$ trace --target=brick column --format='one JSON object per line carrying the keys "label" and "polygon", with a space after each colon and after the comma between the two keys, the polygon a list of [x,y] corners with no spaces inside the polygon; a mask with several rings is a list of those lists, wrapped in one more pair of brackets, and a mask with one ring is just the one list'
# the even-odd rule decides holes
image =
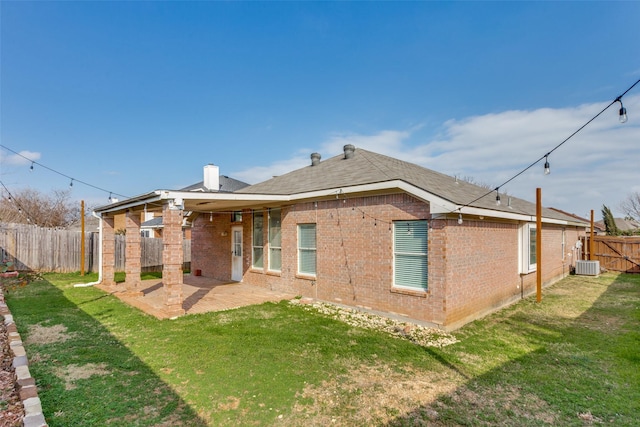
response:
{"label": "brick column", "polygon": [[114,217],[102,217],[102,278],[101,285],[110,288],[114,288],[115,286],[114,274],[115,270],[115,240]]}
{"label": "brick column", "polygon": [[169,317],[174,317],[182,315],[186,312],[182,307],[183,299],[183,295],[182,291],[183,283],[183,274],[182,270],[183,264],[182,209],[171,209],[168,204],[164,204],[163,209],[163,283],[165,295],[164,302],[164,309]]}
{"label": "brick column", "polygon": [[141,221],[139,212],[127,211],[125,217],[126,239],[125,262],[125,271],[126,277],[125,281],[126,293],[127,296],[142,296],[140,273],[141,273],[141,242],[140,227]]}

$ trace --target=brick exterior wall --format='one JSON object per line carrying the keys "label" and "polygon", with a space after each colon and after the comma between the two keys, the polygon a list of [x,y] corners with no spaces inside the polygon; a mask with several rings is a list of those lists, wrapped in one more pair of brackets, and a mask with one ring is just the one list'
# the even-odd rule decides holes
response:
{"label": "brick exterior wall", "polygon": [[[193,220],[191,231],[192,246],[191,255],[191,271],[200,270],[203,276],[209,277],[219,280],[230,280],[231,274],[231,213],[216,213],[212,214],[204,213]],[[243,241],[250,245],[251,227],[251,216],[250,211],[246,211],[242,222],[237,225],[243,225]],[[250,264],[250,260],[245,262],[245,270]],[[245,243],[244,248],[245,257],[247,252]]]}
{"label": "brick exterior wall", "polygon": [[169,208],[169,204],[164,204],[163,209],[163,268],[162,273],[163,277],[164,299],[165,310],[170,316],[178,316],[184,314],[184,309],[182,308],[183,298],[182,290],[183,280],[183,274],[182,269],[183,265],[182,224],[182,210]]}
{"label": "brick exterior wall", "polygon": [[140,275],[141,271],[141,246],[140,223],[141,225],[140,213],[131,211],[128,211],[125,216],[126,235],[125,236],[126,241],[125,254],[125,271],[126,275],[125,284],[126,290],[129,296],[142,296]]}
{"label": "brick exterior wall", "polygon": [[[456,219],[431,219],[429,205],[403,193],[345,199],[330,199],[281,207],[282,267],[280,271],[269,271],[268,209],[263,209],[264,269],[252,269],[252,210],[243,211],[243,282],[271,289],[343,304],[405,315],[411,318],[436,324],[446,329],[452,329],[534,292],[536,281],[535,273],[521,275],[519,270],[521,224],[506,221],[466,220],[460,225]],[[428,292],[414,292],[393,288],[393,220],[429,219],[428,262]],[[229,280],[231,275],[231,216],[227,214],[203,214],[192,223],[192,269],[200,269],[203,275],[220,280]],[[562,249],[562,227],[543,225],[543,281],[548,284],[568,273],[568,267],[572,260],[566,254],[578,238],[578,231],[570,226],[565,229],[565,258]],[[317,249],[316,278],[297,274],[297,225],[316,223]]]}
{"label": "brick exterior wall", "polygon": [[107,287],[115,287],[115,237],[114,218],[106,216],[102,220],[102,272],[103,270],[102,284]]}

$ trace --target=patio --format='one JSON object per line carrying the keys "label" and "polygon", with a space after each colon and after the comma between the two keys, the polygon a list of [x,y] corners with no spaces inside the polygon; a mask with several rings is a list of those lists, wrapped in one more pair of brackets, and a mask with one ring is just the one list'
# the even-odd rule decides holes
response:
{"label": "patio", "polygon": [[[194,276],[184,274],[182,288],[183,296],[183,302],[182,307],[186,314],[193,314],[227,310],[244,306],[263,303],[268,301],[277,302],[287,299],[293,299],[295,295],[287,294],[237,282],[225,282],[200,276]],[[122,292],[114,291],[113,288],[98,287],[113,294],[126,303],[160,319],[166,319],[171,317],[166,311],[164,304],[164,290],[161,278],[142,281],[142,296],[129,296]]]}

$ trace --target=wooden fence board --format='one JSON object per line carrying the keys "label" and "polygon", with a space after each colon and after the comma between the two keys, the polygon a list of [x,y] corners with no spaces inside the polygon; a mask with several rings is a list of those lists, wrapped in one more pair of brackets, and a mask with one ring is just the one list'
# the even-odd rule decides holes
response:
{"label": "wooden fence board", "polygon": [[[13,262],[17,270],[31,270],[45,272],[71,272],[80,271],[80,248],[83,243],[85,247],[85,272],[97,271],[99,264],[99,256],[100,250],[98,233],[85,233],[85,240],[81,243],[81,233],[76,231],[52,229],[20,224],[10,224],[0,223],[0,259],[7,259]],[[142,271],[161,271],[163,243],[162,239],[142,237],[141,242],[141,265]],[[125,236],[116,234],[115,245],[116,271],[125,271],[125,251],[126,245]],[[185,268],[190,268],[191,240],[183,240],[183,247]]]}
{"label": "wooden fence board", "polygon": [[[600,266],[608,270],[632,273],[640,273],[640,237],[634,236],[594,236],[594,251],[591,259],[600,261]],[[587,235],[583,246],[585,249],[585,259],[588,259],[589,238]]]}

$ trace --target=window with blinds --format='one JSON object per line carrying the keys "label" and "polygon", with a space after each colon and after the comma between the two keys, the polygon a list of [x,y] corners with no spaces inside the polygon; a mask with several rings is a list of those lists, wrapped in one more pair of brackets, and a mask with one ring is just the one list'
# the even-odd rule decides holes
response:
{"label": "window with blinds", "polygon": [[316,224],[298,224],[298,273],[306,275],[316,275]]}
{"label": "window with blinds", "polygon": [[536,251],[537,235],[537,230],[535,224],[528,223],[523,225],[520,239],[521,265],[521,273],[530,273],[536,271],[537,267]]}
{"label": "window with blinds", "polygon": [[411,221],[394,221],[394,286],[417,290],[426,290],[428,285],[428,225],[426,220],[415,220]]}
{"label": "window with blinds", "polygon": [[274,271],[281,271],[282,254],[281,256],[282,249],[281,246],[281,209],[270,209],[269,212],[269,265],[269,270]]}
{"label": "window with blinds", "polygon": [[264,250],[263,227],[263,213],[260,211],[254,211],[253,214],[252,246],[253,249],[252,254],[252,267],[261,269],[264,268]]}

